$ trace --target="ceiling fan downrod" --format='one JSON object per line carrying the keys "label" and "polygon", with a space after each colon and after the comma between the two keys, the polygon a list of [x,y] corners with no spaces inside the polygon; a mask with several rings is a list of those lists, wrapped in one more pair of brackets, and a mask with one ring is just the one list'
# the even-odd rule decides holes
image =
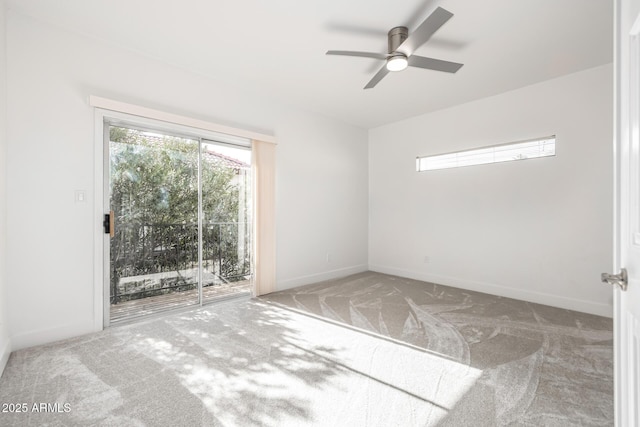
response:
{"label": "ceiling fan downrod", "polygon": [[408,28],[403,26],[398,26],[400,27],[395,27],[391,29],[388,33],[388,53],[393,54],[396,50],[408,37]]}

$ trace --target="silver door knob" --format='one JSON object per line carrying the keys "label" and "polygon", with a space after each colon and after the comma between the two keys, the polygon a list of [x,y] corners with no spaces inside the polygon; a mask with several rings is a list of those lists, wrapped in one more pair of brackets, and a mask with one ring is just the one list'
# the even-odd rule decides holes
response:
{"label": "silver door knob", "polygon": [[628,278],[626,269],[622,268],[620,273],[616,274],[602,273],[601,276],[601,281],[609,284],[614,286],[618,286],[622,291],[626,291],[628,284]]}

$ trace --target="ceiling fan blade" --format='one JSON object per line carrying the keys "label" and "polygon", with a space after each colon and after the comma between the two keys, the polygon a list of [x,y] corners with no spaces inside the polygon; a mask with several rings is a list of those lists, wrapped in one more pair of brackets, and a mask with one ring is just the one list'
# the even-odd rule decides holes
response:
{"label": "ceiling fan blade", "polygon": [[405,41],[399,46],[397,50],[404,53],[408,56],[412,54],[415,50],[423,44],[443,25],[454,15],[452,13],[440,7],[438,7],[432,14],[427,17]]}
{"label": "ceiling fan blade", "polygon": [[369,89],[375,87],[389,72],[385,64],[376,74],[369,82],[365,87],[364,89]]}
{"label": "ceiling fan blade", "polygon": [[446,72],[453,73],[457,72],[464,64],[452,62],[431,58],[413,55],[408,58],[408,65],[415,67],[440,71]]}
{"label": "ceiling fan blade", "polygon": [[365,57],[384,60],[387,59],[388,55],[384,54],[368,52],[350,51],[346,51],[330,50],[325,53],[328,55],[339,55],[346,56]]}

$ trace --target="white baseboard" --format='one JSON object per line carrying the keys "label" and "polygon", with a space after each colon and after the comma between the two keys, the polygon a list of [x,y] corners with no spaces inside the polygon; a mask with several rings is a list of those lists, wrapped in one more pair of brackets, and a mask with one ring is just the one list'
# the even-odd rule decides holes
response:
{"label": "white baseboard", "polygon": [[11,353],[11,340],[7,338],[4,345],[2,349],[0,349],[0,376],[1,376],[5,368]]}
{"label": "white baseboard", "polygon": [[328,271],[305,276],[302,276],[277,282],[276,290],[279,291],[323,281],[339,278],[366,271],[368,270],[368,266],[364,264],[343,268]]}
{"label": "white baseboard", "polygon": [[93,328],[93,324],[92,322],[86,325],[67,325],[58,327],[25,332],[12,336],[11,342],[13,351],[35,346],[46,344],[95,332]]}
{"label": "white baseboard", "polygon": [[541,304],[571,310],[607,317],[611,318],[613,315],[613,308],[611,305],[550,294],[521,289],[507,287],[490,283],[480,282],[452,277],[442,276],[379,265],[369,265],[369,270],[382,273],[464,289],[479,292]]}

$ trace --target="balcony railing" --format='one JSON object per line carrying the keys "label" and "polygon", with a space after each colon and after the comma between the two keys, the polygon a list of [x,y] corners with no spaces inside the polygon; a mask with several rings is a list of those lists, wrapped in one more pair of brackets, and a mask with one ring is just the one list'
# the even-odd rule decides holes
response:
{"label": "balcony railing", "polygon": [[[158,295],[189,290],[197,288],[198,276],[198,233],[197,224],[146,224],[126,223],[116,225],[116,231],[111,243],[111,304]],[[203,241],[202,248],[203,287],[247,280],[251,277],[250,242],[250,231],[245,222],[204,222],[202,232]]]}

